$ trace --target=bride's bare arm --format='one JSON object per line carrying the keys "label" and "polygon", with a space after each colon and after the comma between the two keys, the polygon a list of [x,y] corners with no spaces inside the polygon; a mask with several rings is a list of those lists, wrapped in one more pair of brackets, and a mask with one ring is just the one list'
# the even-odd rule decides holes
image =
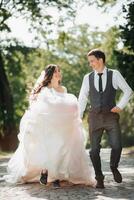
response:
{"label": "bride's bare arm", "polygon": [[67,94],[67,88],[64,86],[62,86],[65,94],[66,92]]}
{"label": "bride's bare arm", "polygon": [[67,93],[67,88],[64,86],[59,86],[58,89],[59,92],[63,93]]}

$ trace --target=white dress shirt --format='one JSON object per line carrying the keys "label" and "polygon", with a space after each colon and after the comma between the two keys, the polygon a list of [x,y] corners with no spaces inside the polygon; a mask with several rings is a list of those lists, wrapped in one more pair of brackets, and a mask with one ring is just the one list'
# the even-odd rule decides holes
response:
{"label": "white dress shirt", "polygon": [[[132,94],[132,90],[127,83],[119,71],[117,70],[109,69],[113,71],[112,82],[113,86],[116,90],[119,89],[123,92],[123,95],[120,100],[116,106],[122,109],[126,106]],[[90,89],[89,80],[89,73],[85,75],[83,79],[82,85],[79,96],[78,101],[79,101],[80,111],[80,116],[82,117],[86,107],[88,99]],[[103,73],[102,78],[102,86],[104,92],[106,86],[107,80],[107,68],[105,67],[102,73]],[[94,83],[96,90],[99,91],[99,77],[97,73],[99,72],[95,71]]]}

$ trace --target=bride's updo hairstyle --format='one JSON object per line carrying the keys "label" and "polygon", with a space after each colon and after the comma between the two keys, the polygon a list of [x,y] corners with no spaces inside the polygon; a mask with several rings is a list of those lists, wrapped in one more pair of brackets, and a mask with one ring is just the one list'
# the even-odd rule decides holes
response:
{"label": "bride's updo hairstyle", "polygon": [[57,67],[60,67],[57,65],[53,64],[49,64],[45,69],[44,78],[40,84],[39,84],[37,88],[34,89],[33,94],[36,94],[40,92],[42,88],[43,87],[44,87],[48,86],[51,82],[51,80],[55,71]]}

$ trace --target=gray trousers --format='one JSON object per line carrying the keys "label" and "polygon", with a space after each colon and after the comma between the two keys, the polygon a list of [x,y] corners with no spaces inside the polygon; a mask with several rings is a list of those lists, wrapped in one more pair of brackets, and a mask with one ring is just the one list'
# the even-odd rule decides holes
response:
{"label": "gray trousers", "polygon": [[112,170],[117,168],[119,163],[122,149],[121,138],[121,133],[119,123],[119,114],[110,112],[104,113],[96,113],[92,111],[90,112],[89,113],[89,131],[91,148],[90,152],[90,156],[95,172],[96,177],[94,177],[98,180],[103,180],[104,178],[104,176],[102,172],[101,167],[100,151],[101,145],[100,146],[102,136],[104,131],[105,130],[108,136],[109,144],[111,148],[110,166]]}

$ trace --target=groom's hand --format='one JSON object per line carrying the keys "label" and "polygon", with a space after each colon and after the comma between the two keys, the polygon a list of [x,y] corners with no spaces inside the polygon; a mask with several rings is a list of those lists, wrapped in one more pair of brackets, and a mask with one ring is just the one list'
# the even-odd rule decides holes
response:
{"label": "groom's hand", "polygon": [[116,106],[112,108],[111,111],[111,112],[115,113],[119,113],[123,110]]}

